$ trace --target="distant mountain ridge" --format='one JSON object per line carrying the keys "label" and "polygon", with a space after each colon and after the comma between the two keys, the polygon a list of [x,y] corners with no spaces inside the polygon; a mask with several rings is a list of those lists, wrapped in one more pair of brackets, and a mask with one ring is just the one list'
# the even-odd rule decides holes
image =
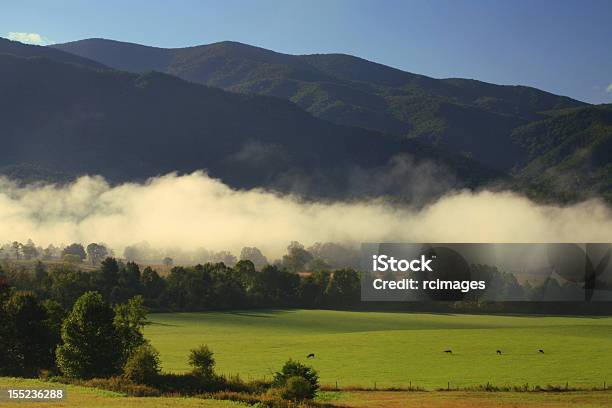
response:
{"label": "distant mountain ridge", "polygon": [[114,68],[135,72],[160,71],[191,81],[243,93],[253,93],[278,97],[292,101],[316,116],[340,124],[359,127],[421,139],[471,157],[487,165],[506,171],[524,159],[524,153],[511,137],[513,129],[542,118],[541,111],[587,106],[581,102],[525,86],[503,86],[465,79],[436,79],[403,71],[353,56],[340,54],[289,55],[234,42],[223,42],[186,48],[164,49],[102,39],[88,39],[52,46],[58,49],[95,60]]}
{"label": "distant mountain ridge", "polygon": [[[355,193],[351,181],[355,174],[383,172],[395,156],[405,154],[416,160],[432,160],[456,175],[459,185],[476,186],[501,175],[467,158],[456,156],[418,141],[402,140],[363,129],[338,125],[313,117],[293,103],[274,97],[240,94],[189,82],[170,75],[156,72],[137,74],[109,69],[100,69],[44,57],[23,58],[3,52],[0,47],[0,111],[4,115],[0,125],[0,169],[27,179],[29,175],[45,179],[44,169],[50,169],[57,174],[100,174],[115,182],[142,179],[171,172],[188,172],[204,169],[235,188],[265,187],[281,191],[295,191],[311,196],[346,198]],[[395,185],[387,183],[388,188],[375,191],[376,195],[392,193]],[[361,186],[359,192],[369,192]]]}
{"label": "distant mountain ridge", "polygon": [[97,69],[103,69],[107,68],[102,64],[94,60],[78,56],[72,53],[66,52],[50,47],[24,44],[20,42],[7,39],[0,37],[0,53],[9,54],[27,58],[30,57],[43,57],[52,59],[63,62],[75,64]]}
{"label": "distant mountain ridge", "polygon": [[[25,181],[50,180],[63,181],[80,174],[100,174],[115,182],[137,180],[174,171],[183,172],[204,169],[235,188],[261,187],[319,197],[348,198],[389,195],[413,201],[460,187],[478,188],[493,183],[499,188],[510,188],[545,201],[573,201],[595,196],[612,201],[612,105],[594,106],[526,87],[507,87],[460,79],[436,80],[345,55],[290,56],[238,43],[222,43],[173,51],[102,40],[77,43],[108,47],[105,61],[92,61],[91,55],[73,55],[60,49],[33,46],[0,39],[0,111],[3,119],[0,123],[0,172]],[[177,73],[152,72],[152,66],[161,71],[207,73],[209,86],[195,83],[197,78],[182,80]],[[361,122],[379,113],[380,125],[398,128],[385,131]],[[345,116],[346,108],[360,114]],[[356,109],[369,104],[377,109]],[[325,89],[329,98],[318,98]]]}

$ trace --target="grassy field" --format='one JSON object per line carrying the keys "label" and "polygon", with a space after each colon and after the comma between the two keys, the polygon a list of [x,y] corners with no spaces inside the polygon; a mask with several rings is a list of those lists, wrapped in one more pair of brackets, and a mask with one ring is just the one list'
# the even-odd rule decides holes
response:
{"label": "grassy field", "polygon": [[[21,402],[17,403],[13,401],[7,402],[0,401],[0,407],[15,407],[19,406],[30,407],[48,407],[53,408],[66,407],[99,408],[133,408],[146,406],[153,408],[190,408],[194,407],[209,408],[232,408],[245,407],[246,405],[228,401],[206,400],[195,398],[182,398],[162,397],[148,398],[128,397],[112,392],[93,388],[68,385],[60,385],[66,392],[66,399],[57,401],[47,401],[41,402],[37,401]],[[59,385],[36,380],[0,377],[0,388],[13,387],[19,389],[48,389]]]}
{"label": "grassy field", "polygon": [[[570,387],[601,387],[612,382],[612,317],[546,317],[350,312],[330,311],[281,310],[263,311],[157,314],[150,315],[151,325],[146,327],[145,334],[160,352],[165,371],[186,371],[188,350],[202,343],[208,344],[215,353],[218,371],[228,374],[239,374],[245,379],[269,377],[289,358],[305,361],[307,353],[315,353],[316,357],[307,361],[319,371],[322,384],[337,384],[341,388],[354,385],[369,387],[417,386],[429,389],[461,387],[490,383],[498,386],[511,385],[564,385],[568,382]],[[447,349],[453,349],[452,356],[442,352]],[[502,355],[495,354],[498,349],[502,351]]]}
{"label": "grassy field", "polygon": [[[477,406],[481,408],[559,408],[563,407],[584,408],[592,408],[607,407],[611,405],[612,391],[552,393],[466,392],[396,392],[378,391],[376,392],[322,392],[316,400],[340,407],[365,408],[421,408],[425,406],[435,408],[464,408]],[[84,408],[133,408],[146,406],[152,408],[236,408],[248,406],[240,403],[208,399],[165,397],[146,398],[128,397],[112,392],[87,387],[64,385],[67,395],[66,400],[51,402],[24,402],[24,406],[31,407],[71,408],[75,407]],[[20,389],[35,388],[40,389],[53,388],[56,384],[35,380],[0,377],[0,388],[11,387]],[[0,407],[16,407],[15,402],[0,402]]]}

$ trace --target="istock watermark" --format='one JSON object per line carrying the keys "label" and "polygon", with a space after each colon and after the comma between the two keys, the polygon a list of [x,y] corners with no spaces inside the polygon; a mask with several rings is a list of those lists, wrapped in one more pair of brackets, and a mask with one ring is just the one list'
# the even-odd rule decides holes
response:
{"label": "istock watermark", "polygon": [[362,247],[362,266],[361,293],[362,301],[504,301],[557,302],[612,301],[612,245],[608,243],[459,243],[418,244],[414,243],[364,243]]}

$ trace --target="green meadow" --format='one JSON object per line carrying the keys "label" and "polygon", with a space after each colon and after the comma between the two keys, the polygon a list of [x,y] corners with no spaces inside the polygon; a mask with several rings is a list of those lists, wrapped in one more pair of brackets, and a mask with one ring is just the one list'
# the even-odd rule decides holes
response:
{"label": "green meadow", "polygon": [[122,394],[89,387],[52,383],[34,379],[29,379],[5,377],[0,377],[0,388],[31,389],[51,389],[60,387],[66,391],[66,397],[62,400],[30,401],[0,401],[0,407],[27,407],[32,408],[36,407],[63,408],[67,407],[90,408],[137,408],[145,406],[152,408],[240,408],[248,405],[234,402],[209,399],[176,397],[150,397],[146,398],[136,397],[128,397]]}
{"label": "green meadow", "polygon": [[[566,385],[573,387],[603,387],[604,380],[608,385],[612,382],[612,317],[564,317],[431,314],[359,312],[308,310],[268,310],[257,311],[154,314],[148,315],[151,322],[145,329],[145,335],[160,352],[164,371],[180,372],[188,370],[187,356],[190,349],[200,344],[208,344],[215,353],[218,371],[227,374],[239,374],[243,379],[268,378],[289,358],[306,361],[319,371],[322,384],[344,387],[356,386],[381,388],[417,386],[427,389],[464,387],[489,383],[497,386],[530,384],[529,386]],[[308,353],[315,353],[315,359],[305,359]],[[452,349],[452,355],[442,351]]]}

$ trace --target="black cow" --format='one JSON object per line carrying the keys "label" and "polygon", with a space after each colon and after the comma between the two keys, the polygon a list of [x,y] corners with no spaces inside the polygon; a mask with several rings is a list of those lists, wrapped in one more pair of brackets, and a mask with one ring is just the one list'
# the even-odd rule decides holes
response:
{"label": "black cow", "polygon": [[497,350],[496,352],[499,356],[500,355],[502,354],[501,350]]}
{"label": "black cow", "polygon": [[444,353],[451,354],[452,354],[452,350],[448,349],[449,350],[444,350]]}
{"label": "black cow", "polygon": [[313,353],[311,353],[307,355],[307,358],[314,358],[315,356],[315,354]]}
{"label": "black cow", "polygon": [[544,354],[544,351],[541,349],[539,349],[539,353]]}

